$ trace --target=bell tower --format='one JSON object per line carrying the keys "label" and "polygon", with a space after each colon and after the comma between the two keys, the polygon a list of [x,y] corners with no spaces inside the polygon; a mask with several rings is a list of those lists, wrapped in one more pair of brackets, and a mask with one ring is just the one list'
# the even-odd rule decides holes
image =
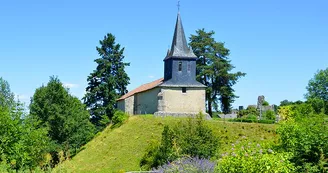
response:
{"label": "bell tower", "polygon": [[190,47],[188,47],[180,15],[178,12],[175,28],[172,44],[170,50],[168,50],[167,54],[164,60],[164,82],[162,86],[168,85],[169,86],[203,86],[202,84],[196,81],[196,62],[197,58]]}

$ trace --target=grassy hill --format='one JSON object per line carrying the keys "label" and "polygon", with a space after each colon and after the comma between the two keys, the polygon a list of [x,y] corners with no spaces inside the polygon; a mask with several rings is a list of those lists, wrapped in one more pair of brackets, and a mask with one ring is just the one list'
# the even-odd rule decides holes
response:
{"label": "grassy hill", "polygon": [[[113,172],[136,171],[140,170],[139,162],[144,154],[148,145],[151,140],[160,140],[162,131],[165,124],[174,124],[181,120],[180,118],[176,118],[168,117],[164,118],[148,116],[133,116],[123,125],[121,127],[112,129],[113,128],[108,127],[102,132],[97,135],[92,141],[85,145],[84,149],[71,160],[66,161],[56,168],[55,172]],[[226,122],[217,120],[211,120],[207,122],[213,130],[215,134],[219,136],[221,140],[220,151],[224,151],[231,148],[231,143],[232,143],[241,138],[247,137],[254,142],[259,142],[262,140],[270,141],[274,142],[276,140],[275,129],[275,125],[269,124],[241,123]]]}

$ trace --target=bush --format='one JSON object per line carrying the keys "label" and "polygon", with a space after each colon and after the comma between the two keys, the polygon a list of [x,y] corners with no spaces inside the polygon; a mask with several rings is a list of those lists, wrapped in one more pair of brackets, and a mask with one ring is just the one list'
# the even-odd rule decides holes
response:
{"label": "bush", "polygon": [[289,120],[283,123],[277,130],[277,132],[280,136],[280,145],[281,149],[288,152],[292,152],[294,156],[291,161],[294,162],[298,169],[298,172],[310,172],[316,170],[321,170],[318,172],[324,172],[328,167],[328,145],[327,141],[328,137],[328,131],[327,122],[321,117],[312,117],[308,118],[303,118],[301,121]]}
{"label": "bush", "polygon": [[120,126],[128,119],[129,115],[122,111],[116,111],[114,114],[113,118],[112,116],[112,121],[113,125],[117,127]]}
{"label": "bush", "polygon": [[247,119],[253,120],[257,120],[257,116],[254,114],[248,114],[246,118]]}
{"label": "bush", "polygon": [[152,170],[153,171],[157,173],[164,173],[168,172],[171,173],[178,173],[182,172],[191,173],[213,173],[215,169],[216,163],[206,159],[203,159],[196,157],[192,158],[185,158],[179,159],[171,163],[169,163]]}
{"label": "bush", "polygon": [[220,158],[218,162],[217,171],[224,173],[238,173],[243,172],[247,173],[268,172],[293,172],[295,169],[292,163],[287,159],[291,158],[289,153],[275,153],[272,149],[264,147],[260,144],[252,143],[246,140],[236,141],[232,146],[230,152],[223,153]]}
{"label": "bush", "polygon": [[264,119],[269,120],[275,120],[276,118],[275,112],[270,110],[268,110],[264,112]]}
{"label": "bush", "polygon": [[160,144],[156,146],[154,143],[148,148],[147,152],[143,157],[140,163],[142,168],[148,170],[151,168],[157,167],[169,162],[171,162],[181,157],[188,156],[192,157],[209,158],[214,156],[218,147],[218,138],[214,135],[212,131],[205,123],[203,116],[199,116],[196,118],[190,118],[187,120],[183,120],[173,127],[165,126],[162,135],[162,139]]}

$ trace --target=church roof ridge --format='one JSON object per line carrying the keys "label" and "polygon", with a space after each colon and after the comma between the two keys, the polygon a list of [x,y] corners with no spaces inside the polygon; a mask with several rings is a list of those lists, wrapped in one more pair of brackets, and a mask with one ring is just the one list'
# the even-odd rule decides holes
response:
{"label": "church roof ridge", "polygon": [[165,60],[171,58],[171,57],[188,58],[197,58],[197,56],[195,55],[190,47],[189,48],[186,40],[185,33],[183,28],[182,21],[180,16],[180,12],[178,12],[175,28],[174,34],[172,42],[171,49],[168,53],[165,59]]}

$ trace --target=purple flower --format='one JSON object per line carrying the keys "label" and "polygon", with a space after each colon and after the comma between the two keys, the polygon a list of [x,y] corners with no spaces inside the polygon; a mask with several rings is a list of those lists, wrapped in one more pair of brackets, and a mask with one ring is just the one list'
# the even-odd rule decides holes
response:
{"label": "purple flower", "polygon": [[161,166],[156,169],[153,169],[151,170],[157,173],[172,172],[187,172],[191,170],[194,172],[203,172],[210,173],[214,172],[216,163],[210,161],[210,160],[197,157],[193,157],[195,158],[182,158],[167,164]]}

